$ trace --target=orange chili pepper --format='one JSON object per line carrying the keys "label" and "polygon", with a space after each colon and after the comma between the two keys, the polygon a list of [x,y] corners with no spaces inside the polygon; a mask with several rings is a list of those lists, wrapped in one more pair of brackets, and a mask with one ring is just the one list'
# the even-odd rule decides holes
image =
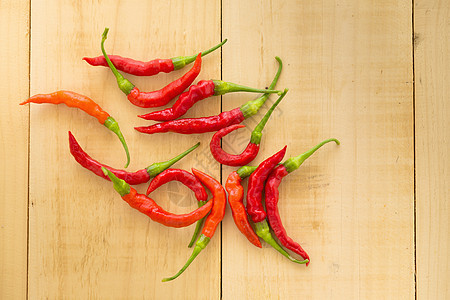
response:
{"label": "orange chili pepper", "polygon": [[225,187],[228,193],[228,201],[230,205],[232,211],[232,215],[235,223],[237,227],[246,237],[251,243],[260,248],[262,248],[261,243],[258,237],[249,222],[245,208],[243,204],[244,190],[243,186],[241,184],[242,178],[238,172],[234,171],[228,177],[226,182]]}
{"label": "orange chili pepper", "polygon": [[35,95],[20,104],[21,105],[29,103],[44,104],[42,103],[55,104],[64,104],[70,107],[78,108],[97,119],[102,124],[116,134],[124,147],[127,157],[127,162],[125,167],[129,166],[130,157],[127,145],[118,125],[117,121],[113,118],[96,103],[91,99],[86,96],[70,91],[58,91],[48,94],[41,94]]}

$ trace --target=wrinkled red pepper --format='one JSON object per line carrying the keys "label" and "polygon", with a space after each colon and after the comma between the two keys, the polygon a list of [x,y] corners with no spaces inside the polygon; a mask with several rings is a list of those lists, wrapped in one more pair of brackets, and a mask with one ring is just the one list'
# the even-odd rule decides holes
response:
{"label": "wrinkled red pepper", "polygon": [[[161,72],[168,73],[180,69],[196,60],[197,55],[189,56],[180,56],[169,59],[156,59],[145,62],[123,57],[116,55],[108,55],[108,56],[113,64],[117,69],[126,73],[138,76],[150,76],[155,75]],[[82,59],[93,66],[103,66],[108,67],[108,64],[104,56],[93,57],[93,58],[85,57]],[[227,42],[227,38],[224,41],[209,49],[200,53],[202,57],[210,53],[223,46]]]}
{"label": "wrinkled red pepper", "polygon": [[[262,96],[256,99],[249,101],[240,107],[236,108],[232,110],[223,112],[218,115],[206,117],[181,119],[159,123],[150,126],[134,127],[137,131],[148,134],[168,132],[174,132],[184,134],[194,134],[217,131],[225,127],[235,124],[239,124],[245,119],[256,114],[268,98],[270,94],[263,94]],[[280,58],[275,57],[279,64],[278,71],[269,88],[269,89],[273,89],[275,86],[281,73],[282,67],[282,62]]]}
{"label": "wrinkled red pepper", "polygon": [[299,244],[294,241],[288,236],[280,218],[278,208],[279,193],[278,188],[283,178],[287,175],[295,170],[309,157],[317,150],[325,144],[334,141],[339,145],[339,141],[336,139],[329,139],[320,143],[308,151],[296,157],[289,158],[282,164],[275,167],[269,175],[265,185],[265,205],[267,213],[267,217],[271,227],[276,237],[278,238],[282,245],[306,259],[310,261],[310,259],[308,255]]}
{"label": "wrinkled red pepper", "polygon": [[155,163],[144,169],[133,172],[129,172],[113,168],[99,162],[90,157],[80,146],[70,131],[69,132],[69,142],[70,152],[78,163],[85,168],[91,171],[95,174],[105,179],[109,180],[109,177],[105,175],[101,169],[103,166],[119,178],[132,185],[135,185],[147,182],[153,177],[154,177],[184,157],[198,147],[201,143],[198,143],[184,152],[169,160],[164,162]]}
{"label": "wrinkled red pepper", "polygon": [[193,67],[184,75],[180,78],[172,82],[163,88],[159,90],[147,93],[141,92],[128,80],[121,74],[117,70],[110,60],[104,48],[104,44],[109,30],[107,27],[102,35],[101,50],[108,64],[116,79],[120,89],[126,94],[129,101],[133,104],[137,106],[146,108],[151,107],[156,107],[166,105],[171,100],[180,94],[191,85],[200,72],[201,68],[201,54],[198,54]]}
{"label": "wrinkled red pepper", "polygon": [[226,152],[222,149],[221,144],[221,138],[231,132],[239,128],[245,127],[244,125],[236,124],[222,129],[215,133],[212,138],[210,144],[210,149],[213,156],[218,162],[225,165],[234,166],[242,166],[247,164],[251,162],[257,155],[259,151],[259,148],[262,135],[262,131],[270,116],[275,108],[280,102],[286,94],[288,90],[286,88],[284,92],[272,106],[254,129],[251,134],[251,138],[249,143],[242,153],[238,155],[233,155]]}

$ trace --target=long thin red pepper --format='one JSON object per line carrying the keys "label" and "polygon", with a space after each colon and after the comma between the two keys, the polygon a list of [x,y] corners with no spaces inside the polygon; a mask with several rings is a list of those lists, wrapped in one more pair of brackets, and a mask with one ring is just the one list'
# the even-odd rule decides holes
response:
{"label": "long thin red pepper", "polygon": [[154,221],[166,226],[178,228],[189,226],[206,215],[211,209],[214,202],[210,201],[205,205],[187,214],[174,214],[166,211],[156,204],[154,200],[142,194],[138,194],[137,191],[124,181],[118,178],[111,172],[105,168],[102,167],[102,171],[110,178],[113,183],[114,188],[129,205],[134,208],[150,217]]}
{"label": "long thin red pepper", "polygon": [[214,91],[215,85],[211,80],[200,80],[197,84],[190,87],[188,91],[182,93],[179,98],[172,107],[159,111],[155,111],[150,113],[137,116],[147,120],[166,121],[173,120],[185,114],[189,108],[197,102],[210,96],[214,95]]}
{"label": "long thin red pepper", "polygon": [[286,150],[286,145],[284,148],[261,163],[250,176],[249,180],[247,196],[247,212],[255,224],[256,234],[284,256],[293,262],[301,264],[309,262],[309,260],[299,261],[291,256],[275,241],[270,232],[268,224],[266,220],[266,214],[262,202],[262,194],[264,187],[264,183],[273,168],[281,161],[285,154]]}
{"label": "long thin red pepper", "polygon": [[296,157],[290,158],[283,163],[274,168],[268,177],[265,186],[265,205],[267,213],[267,217],[271,227],[276,237],[278,238],[282,245],[306,259],[310,260],[308,255],[299,244],[292,240],[287,234],[282,224],[277,205],[279,197],[279,192],[278,188],[283,178],[287,175],[295,170],[309,157],[317,150],[325,144],[334,141],[339,145],[339,141],[336,139],[329,139],[320,143],[308,151]]}
{"label": "long thin red pepper", "polygon": [[[134,127],[137,131],[148,134],[168,132],[174,132],[184,134],[195,134],[207,132],[217,131],[223,128],[234,124],[238,124],[248,117],[255,115],[268,98],[270,94],[263,94],[262,96],[256,99],[249,101],[240,107],[236,108],[232,110],[223,112],[218,115],[208,117],[196,118],[191,118],[181,119],[159,123],[150,126]],[[281,73],[282,67],[282,62],[280,58],[275,57],[279,64],[278,71],[269,88],[269,89],[273,89],[275,86]]]}
{"label": "long thin red pepper", "polygon": [[[189,56],[180,56],[169,59],[156,59],[145,62],[123,57],[116,55],[108,55],[112,63],[117,69],[126,73],[138,76],[150,76],[155,75],[161,72],[168,73],[182,68],[186,65],[195,61],[197,55]],[[82,59],[93,66],[103,66],[108,67],[108,64],[104,56],[93,57],[93,58],[85,57]],[[227,42],[227,38],[224,41],[213,47],[201,53],[202,57],[210,53],[223,46]]]}
{"label": "long thin red pepper", "polygon": [[102,164],[90,157],[80,146],[70,131],[69,132],[69,142],[70,152],[78,163],[85,168],[91,171],[95,174],[108,180],[110,178],[104,174],[101,168],[104,167],[121,179],[122,179],[129,184],[135,185],[147,182],[152,178],[171,166],[178,161],[198,147],[201,143],[198,143],[184,152],[169,160],[164,162],[155,163],[144,169],[133,172],[129,172],[122,170],[115,169],[104,164]]}
{"label": "long thin red pepper", "polygon": [[181,94],[179,98],[172,107],[160,111],[156,111],[143,115],[138,116],[146,120],[165,121],[173,120],[183,115],[197,102],[211,96],[235,92],[243,92],[272,93],[277,91],[271,90],[273,91],[251,88],[227,82],[215,80],[202,80],[196,85],[191,86],[188,91]]}
{"label": "long thin red pepper", "polygon": [[164,282],[176,279],[180,275],[182,274],[198,255],[208,244],[210,240],[213,236],[218,225],[222,220],[225,214],[226,200],[226,194],[224,189],[220,183],[216,180],[210,176],[206,174],[195,169],[192,169],[194,174],[212,193],[214,203],[211,212],[206,219],[204,228],[200,237],[197,241],[194,249],[192,254],[184,266],[180,270],[178,273],[173,276],[162,280]]}
{"label": "long thin red pepper", "polygon": [[221,144],[221,138],[231,132],[239,128],[245,127],[244,125],[236,124],[222,129],[215,133],[212,138],[210,144],[210,149],[213,156],[218,162],[225,165],[234,166],[242,166],[247,164],[253,160],[257,156],[259,149],[263,129],[275,108],[285,96],[288,90],[286,88],[283,94],[279,98],[272,106],[254,129],[251,134],[251,138],[249,143],[242,153],[238,155],[233,155],[226,152],[222,149]]}
{"label": "long thin red pepper", "polygon": [[201,68],[201,54],[198,54],[193,67],[184,75],[180,78],[172,82],[163,88],[159,90],[147,93],[141,92],[128,80],[124,78],[122,74],[119,73],[108,57],[104,48],[104,44],[109,30],[107,27],[102,35],[101,50],[108,64],[116,79],[120,89],[126,94],[129,101],[133,104],[137,106],[146,108],[151,107],[156,107],[166,105],[171,100],[180,94],[191,85],[200,72]]}
{"label": "long thin red pepper", "polygon": [[244,189],[241,183],[242,179],[250,175],[243,173],[241,169],[233,172],[228,176],[225,186],[225,188],[228,193],[228,200],[232,213],[233,218],[235,223],[237,227],[241,232],[251,243],[260,248],[262,247],[258,237],[249,222],[243,201],[244,195]]}
{"label": "long thin red pepper", "polygon": [[[154,107],[166,105],[171,100],[182,93],[186,89],[188,88],[198,75],[201,69],[201,53],[197,55],[194,65],[185,75],[169,84],[160,90],[146,93],[141,92],[128,80],[123,77],[117,70],[108,57],[104,48],[104,42],[107,38],[108,28],[106,28],[103,34],[101,46],[104,56],[111,70],[115,76],[120,89],[126,94],[131,103],[140,107]],[[255,89],[219,80],[210,80],[213,85],[214,83],[214,95],[220,95],[231,92],[244,91],[253,92],[274,93],[278,93],[281,91]],[[182,107],[187,107],[189,101]],[[191,106],[196,102],[190,102]]]}
{"label": "long thin red pepper", "polygon": [[52,104],[64,104],[70,107],[78,108],[97,119],[102,124],[117,135],[125,150],[127,159],[126,167],[130,164],[130,156],[127,144],[116,120],[112,117],[91,99],[86,96],[70,91],[58,91],[50,94],[41,94],[35,95],[20,104],[21,106],[28,103],[45,104],[43,103]]}
{"label": "long thin red pepper", "polygon": [[166,169],[166,170],[157,175],[151,182],[145,194],[148,195],[155,190],[161,186],[171,181],[176,181],[180,182],[193,191],[198,201],[205,202],[207,201],[207,194],[204,188],[201,184],[197,177],[190,173],[184,170],[180,169]]}

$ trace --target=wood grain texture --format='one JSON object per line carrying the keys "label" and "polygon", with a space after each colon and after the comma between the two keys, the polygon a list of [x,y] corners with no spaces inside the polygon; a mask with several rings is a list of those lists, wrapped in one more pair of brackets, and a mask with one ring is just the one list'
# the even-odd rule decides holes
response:
{"label": "wood grain texture", "polygon": [[[80,299],[166,299],[182,297],[194,299],[218,299],[220,292],[220,239],[215,239],[182,277],[172,283],[162,283],[161,278],[177,273],[192,252],[187,247],[194,226],[178,230],[165,228],[129,207],[114,191],[111,184],[79,166],[69,153],[67,131],[71,130],[81,145],[93,158],[118,168],[125,164],[125,154],[117,138],[93,118],[80,111],[63,106],[35,105],[31,107],[30,166],[30,241],[29,294],[31,299],[60,299],[68,296]],[[106,68],[89,66],[80,58],[100,55],[100,40],[104,27],[111,27],[106,47],[109,54],[118,54],[144,60],[194,54],[220,42],[220,1],[200,1],[188,4],[184,1],[159,2],[123,1],[113,5],[108,1],[79,2],[75,1],[38,1],[32,3],[31,93],[46,93],[64,89],[82,93],[96,101],[118,121],[130,148],[132,160],[129,169],[133,171],[159,161],[166,160],[201,140],[203,145],[176,167],[187,169],[194,167],[205,170],[202,160],[209,136],[182,136],[174,134],[146,135],[136,132],[132,126],[151,124],[135,116],[150,111],[132,106],[118,88],[110,71]],[[152,195],[164,208],[177,212],[186,212],[198,206],[190,191],[179,185],[171,184]],[[189,70],[189,66],[183,70],[150,78],[129,77],[143,92],[160,88]],[[220,78],[220,51],[205,58],[200,78]],[[195,109],[196,116],[220,113],[220,99],[216,97]],[[214,176],[219,177],[219,165],[215,164],[206,170]],[[145,191],[146,185],[136,187],[141,193]]]}
{"label": "wood grain texture", "polygon": [[[223,1],[223,36],[230,39],[230,44],[223,51],[223,79],[255,86],[268,86],[276,70],[275,55],[280,56],[286,64],[277,88],[290,88],[288,95],[279,106],[264,130],[260,153],[254,165],[288,144],[286,157],[300,154],[322,140],[331,137],[340,138],[341,146],[327,145],[284,180],[281,186],[280,213],[290,237],[302,244],[312,259],[309,267],[295,265],[267,246],[261,250],[250,245],[234,226],[229,214],[223,224],[223,299],[414,299],[414,199],[411,16],[411,1]],[[263,113],[245,122],[249,128],[223,142],[228,151],[239,152],[247,142],[250,132]],[[240,105],[252,97],[239,95],[223,96],[223,109],[227,110]],[[233,168],[224,168],[222,176],[226,178]],[[272,96],[269,104],[276,99]]]}
{"label": "wood grain texture", "polygon": [[[0,114],[0,185],[3,195],[0,205],[0,299],[87,299],[265,299],[413,299],[416,287],[417,299],[450,299],[449,234],[449,163],[445,158],[449,153],[449,55],[450,9],[448,1],[407,1],[403,0],[323,1],[147,1],[127,0],[112,4],[107,1],[46,1],[28,1],[0,1],[2,75],[0,90],[4,100]],[[152,124],[135,116],[148,111],[130,105],[107,68],[88,66],[81,57],[100,55],[100,38],[104,27],[110,27],[107,52],[144,60],[194,54],[227,38],[222,63],[219,51],[205,58],[199,79],[219,78],[255,87],[268,86],[276,71],[275,54],[282,58],[285,65],[278,87],[291,90],[272,116],[263,133],[261,150],[254,165],[288,144],[287,157],[297,155],[327,137],[340,138],[342,146],[326,145],[281,183],[280,213],[289,235],[302,244],[313,260],[309,267],[294,265],[270,248],[256,249],[236,230],[229,208],[222,226],[210,244],[178,280],[163,284],[159,280],[178,271],[192,252],[186,247],[194,228],[167,229],[127,206],[113,190],[111,184],[80,167],[69,154],[67,130],[71,130],[83,148],[94,158],[120,169],[126,158],[118,139],[89,115],[65,106],[40,105],[18,106],[31,93],[45,93],[64,88],[90,96],[119,121],[131,151],[131,171],[168,159],[201,140],[202,146],[175,166],[186,169],[196,167],[224,180],[234,168],[223,167],[222,173],[207,148],[212,134],[188,136],[174,134],[140,135],[132,126]],[[182,213],[197,207],[189,189],[172,182],[151,194],[164,208]],[[200,102],[185,116],[190,117],[210,115],[236,107],[259,95],[232,94]],[[248,126],[223,139],[223,148],[236,154],[246,146],[251,131],[277,97],[272,95],[260,113],[243,123]],[[128,77],[143,90],[158,89],[186,72],[189,68],[149,78]],[[413,37],[414,33],[415,101],[412,88]],[[416,212],[414,216],[414,149],[416,173]],[[414,245],[414,217],[416,221],[416,245]],[[136,187],[142,193],[147,185]]]}
{"label": "wood grain texture", "polygon": [[449,189],[450,181],[450,164],[447,158],[450,154],[450,126],[449,122],[450,110],[449,100],[450,90],[448,83],[450,79],[450,4],[446,1],[415,1],[414,21],[415,29],[415,89],[416,179],[416,197],[417,263],[416,267],[417,275],[417,299],[450,299],[450,290],[448,282],[450,278],[450,223],[449,219],[450,211],[450,193]]}
{"label": "wood grain texture", "polygon": [[3,194],[0,198],[0,299],[26,299],[27,291],[27,228],[28,206],[28,130],[29,108],[17,105],[28,97],[29,89],[28,75],[29,71],[29,1],[2,1],[0,5],[0,44],[0,56],[2,60],[0,71],[4,78],[0,83],[0,95],[2,95],[2,106],[0,114],[0,190]]}

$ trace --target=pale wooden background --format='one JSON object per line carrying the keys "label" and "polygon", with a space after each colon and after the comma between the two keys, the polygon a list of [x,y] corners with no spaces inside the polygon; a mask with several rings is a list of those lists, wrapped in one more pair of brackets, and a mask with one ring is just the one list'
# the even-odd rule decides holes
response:
{"label": "pale wooden background", "polygon": [[[449,124],[450,2],[430,0],[350,1],[147,1],[121,1],[113,5],[108,1],[11,1],[0,1],[1,94],[3,98],[1,113],[0,185],[3,196],[0,201],[0,298],[5,299],[171,299],[414,299],[450,299],[449,190]],[[342,146],[327,145],[282,183],[280,208],[286,228],[293,238],[300,241],[313,259],[309,267],[294,265],[269,248],[256,249],[236,230],[229,211],[212,242],[177,281],[162,284],[161,278],[176,273],[191,253],[186,247],[193,228],[166,229],[128,207],[112,189],[111,184],[81,168],[69,154],[67,131],[72,131],[84,149],[96,159],[119,168],[125,163],[125,155],[115,136],[86,114],[63,106],[39,105],[21,107],[17,104],[30,95],[68,89],[90,96],[119,121],[133,156],[129,170],[134,170],[165,159],[201,140],[202,146],[176,166],[185,169],[196,167],[224,180],[233,169],[214,163],[207,147],[212,134],[189,136],[173,134],[145,135],[135,132],[132,126],[147,123],[135,115],[147,111],[131,106],[116,86],[112,74],[105,68],[87,66],[80,58],[100,54],[100,37],[104,27],[110,27],[107,51],[144,60],[194,54],[228,37],[229,41],[221,51],[205,57],[200,79],[216,78],[264,88],[276,72],[275,54],[286,63],[278,87],[291,89],[264,130],[262,149],[255,163],[288,144],[288,156],[299,154],[325,138],[339,137]],[[173,183],[153,195],[165,207],[178,213],[195,208],[195,201],[185,188]],[[199,102],[187,116],[211,115],[236,107],[256,96],[236,94]],[[149,78],[129,77],[144,91],[158,88],[183,74],[186,70]],[[262,113],[245,122],[249,129],[224,139],[224,147],[230,151],[241,150]]]}

